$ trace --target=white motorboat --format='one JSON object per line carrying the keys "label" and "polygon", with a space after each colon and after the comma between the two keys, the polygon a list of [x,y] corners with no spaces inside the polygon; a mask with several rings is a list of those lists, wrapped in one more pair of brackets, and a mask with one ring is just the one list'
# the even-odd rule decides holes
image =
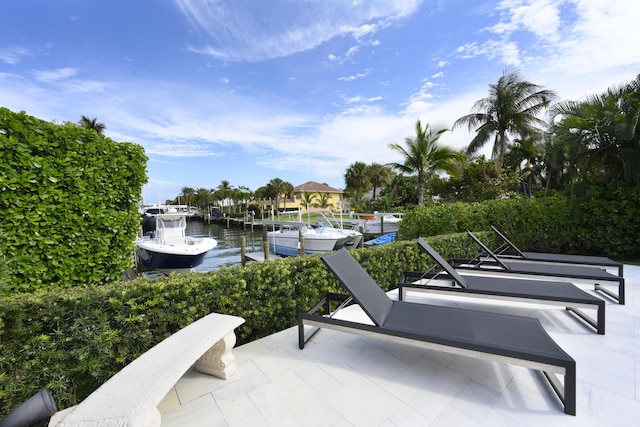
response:
{"label": "white motorboat", "polygon": [[[279,225],[280,229],[267,232],[267,240],[270,252],[282,256],[295,256],[300,254],[302,245],[305,254],[323,253],[339,249],[343,247],[359,247],[362,241],[363,237],[362,233],[352,230],[337,228],[332,225],[331,221],[325,218],[317,220],[317,224],[312,226],[301,221],[293,222],[265,221]],[[300,218],[302,217],[301,213],[297,212]]]}
{"label": "white motorboat", "polygon": [[211,238],[186,236],[186,217],[184,213],[154,214],[155,224],[155,231],[149,236],[139,236],[136,240],[136,254],[140,269],[160,271],[165,273],[174,272],[189,272],[202,263],[207,252],[217,246],[217,241]]}
{"label": "white motorboat", "polygon": [[327,218],[323,215],[324,219],[317,219],[317,224],[314,228],[324,233],[336,233],[347,237],[348,239],[344,246],[351,247],[360,247],[363,239],[363,234],[353,229],[346,229],[337,227],[333,225],[332,221]]}
{"label": "white motorboat", "polygon": [[364,222],[362,222],[362,229],[363,233],[368,234],[377,235],[395,232],[399,230],[402,219],[398,214],[381,214],[375,213],[365,217]]}

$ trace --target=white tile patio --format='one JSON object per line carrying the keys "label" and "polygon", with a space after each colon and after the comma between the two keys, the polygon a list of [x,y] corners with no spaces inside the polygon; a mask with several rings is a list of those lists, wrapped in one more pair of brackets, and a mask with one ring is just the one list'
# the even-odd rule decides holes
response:
{"label": "white tile patio", "polygon": [[[640,422],[640,267],[625,266],[627,299],[624,307],[608,300],[606,310],[606,336],[598,335],[562,308],[524,304],[490,303],[486,301],[443,298],[410,293],[408,300],[462,306],[538,317],[549,333],[577,362],[577,413],[576,417],[564,414],[561,404],[539,372],[517,367],[344,333],[322,330],[300,351],[295,327],[234,349],[238,364],[238,372],[225,381],[189,370],[160,405],[163,427],[232,426],[452,426],[630,426]],[[350,316],[362,315],[351,310]],[[389,293],[395,299],[396,291]]]}

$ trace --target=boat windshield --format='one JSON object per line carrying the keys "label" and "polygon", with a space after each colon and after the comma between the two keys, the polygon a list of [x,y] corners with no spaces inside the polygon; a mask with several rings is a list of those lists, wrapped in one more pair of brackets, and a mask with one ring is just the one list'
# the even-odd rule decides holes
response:
{"label": "boat windshield", "polygon": [[158,224],[157,222],[157,228],[160,229],[185,228],[186,228],[186,221],[183,216],[175,217],[171,217],[161,216],[157,218]]}
{"label": "boat windshield", "polygon": [[317,219],[316,222],[317,226],[321,228],[334,228],[330,222],[324,219]]}

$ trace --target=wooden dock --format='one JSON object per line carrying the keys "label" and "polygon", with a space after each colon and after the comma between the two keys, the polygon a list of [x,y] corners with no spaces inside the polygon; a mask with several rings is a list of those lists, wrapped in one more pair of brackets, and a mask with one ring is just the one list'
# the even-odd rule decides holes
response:
{"label": "wooden dock", "polygon": [[[248,261],[252,261],[261,262],[265,261],[265,256],[264,252],[251,252],[253,253],[249,253],[245,254],[245,259]],[[269,254],[269,260],[275,260],[281,258],[279,255],[273,254]]]}
{"label": "wooden dock", "polygon": [[269,253],[269,245],[267,241],[263,241],[263,251],[259,252],[246,253],[246,239],[243,235],[241,238],[241,264],[244,265],[249,261],[263,262],[277,259],[282,258],[278,255]]}

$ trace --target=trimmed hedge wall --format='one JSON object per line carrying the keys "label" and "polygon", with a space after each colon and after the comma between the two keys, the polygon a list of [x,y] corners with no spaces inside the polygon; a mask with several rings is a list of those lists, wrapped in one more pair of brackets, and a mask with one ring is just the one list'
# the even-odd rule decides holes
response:
{"label": "trimmed hedge wall", "polygon": [[603,255],[618,258],[637,257],[640,252],[640,188],[619,188],[611,189],[593,189],[584,197],[573,199],[554,197],[535,199],[515,199],[495,200],[473,203],[450,203],[428,207],[420,207],[405,214],[399,233],[406,238],[463,232],[467,230],[489,230],[492,224],[523,250],[588,255]]}
{"label": "trimmed hedge wall", "polygon": [[[237,330],[238,345],[296,325],[298,311],[310,309],[328,291],[345,291],[324,266],[319,255],[287,258],[243,266],[225,267],[214,272],[167,276],[152,280],[142,279],[102,286],[94,286],[10,296],[0,300],[0,409],[10,410],[44,387],[50,389],[59,407],[64,408],[78,403],[112,375],[161,340],[208,313],[215,312],[242,316],[247,322]],[[394,288],[403,269],[420,270],[431,266],[430,259],[419,251],[415,241],[402,241],[378,247],[353,250],[353,254],[385,290]],[[476,252],[472,242],[465,235],[450,235],[426,239],[445,257],[470,256]]]}
{"label": "trimmed hedge wall", "polygon": [[135,236],[139,229],[140,218],[137,207],[143,185],[146,181],[146,158],[142,146],[127,142],[118,143],[99,135],[95,131],[70,124],[60,125],[40,120],[23,113],[14,113],[5,108],[0,108],[0,209],[2,216],[0,223],[0,257],[4,255],[8,271],[0,281],[6,281],[0,293],[29,292],[40,289],[68,287],[107,283],[121,278],[124,271],[131,266]]}

